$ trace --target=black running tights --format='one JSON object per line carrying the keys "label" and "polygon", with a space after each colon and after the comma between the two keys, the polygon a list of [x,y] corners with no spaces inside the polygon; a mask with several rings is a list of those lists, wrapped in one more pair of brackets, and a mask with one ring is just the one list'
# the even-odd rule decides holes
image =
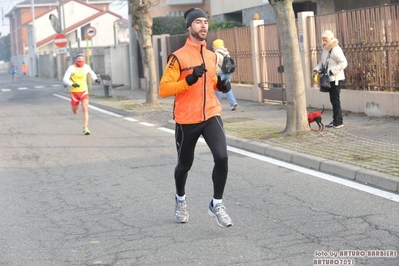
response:
{"label": "black running tights", "polygon": [[201,134],[213,154],[214,164],[212,175],[213,187],[214,188],[213,195],[214,199],[222,199],[227,178],[228,168],[228,159],[226,141],[222,120],[220,116],[216,116],[211,118],[208,120],[198,124],[180,124],[176,123],[175,135],[178,160],[174,175],[177,195],[181,196],[185,195],[185,186],[188,174],[188,172],[193,164],[195,148],[198,140]]}

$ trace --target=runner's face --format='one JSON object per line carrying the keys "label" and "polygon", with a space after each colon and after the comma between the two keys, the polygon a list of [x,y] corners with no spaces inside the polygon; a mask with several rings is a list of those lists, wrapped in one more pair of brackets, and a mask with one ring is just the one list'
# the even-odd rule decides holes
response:
{"label": "runner's face", "polygon": [[195,39],[199,41],[203,41],[206,39],[208,30],[208,19],[204,18],[198,18],[194,20],[189,28],[190,35]]}
{"label": "runner's face", "polygon": [[76,59],[75,64],[77,67],[83,67],[84,63],[84,58],[82,57],[80,57]]}

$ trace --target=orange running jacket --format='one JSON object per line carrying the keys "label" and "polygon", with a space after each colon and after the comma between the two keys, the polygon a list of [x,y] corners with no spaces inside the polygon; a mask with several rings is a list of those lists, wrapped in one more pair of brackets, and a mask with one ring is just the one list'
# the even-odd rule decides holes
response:
{"label": "orange running jacket", "polygon": [[[214,116],[220,116],[221,112],[221,105],[215,94],[217,80],[216,71],[216,55],[211,51],[206,48],[206,42],[202,45],[197,44],[188,37],[184,46],[170,55],[167,66],[160,82],[159,91],[160,96],[164,98],[171,96],[175,96],[173,115],[176,123],[181,124],[194,124],[203,122]],[[193,67],[205,64],[206,71],[203,76],[199,78],[197,82],[190,86],[186,82],[185,77],[193,72]]]}

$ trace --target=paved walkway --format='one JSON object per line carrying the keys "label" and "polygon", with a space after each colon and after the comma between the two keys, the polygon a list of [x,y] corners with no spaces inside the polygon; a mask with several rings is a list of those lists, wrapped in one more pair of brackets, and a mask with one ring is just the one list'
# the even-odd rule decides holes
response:
{"label": "paved walkway", "polygon": [[[261,103],[246,101],[238,101],[238,107],[236,111],[231,111],[225,98],[224,100],[222,116],[228,138],[228,145],[237,147],[317,170],[336,175],[370,185],[385,189],[392,192],[398,192],[399,176],[399,117],[386,117],[374,118],[361,114],[344,112],[344,128],[338,129],[328,128],[321,132],[313,131],[307,134],[296,136],[286,136],[279,133],[284,130],[286,122],[286,110],[284,105]],[[123,87],[112,90],[112,98],[104,98],[103,85],[95,85],[91,93],[91,103],[128,116],[133,116],[144,121],[157,123],[174,129],[172,117],[173,97],[165,99],[159,98],[160,104],[155,107],[143,104],[146,98],[145,91],[125,89]],[[325,110],[322,122],[326,125],[332,121],[332,110]],[[311,128],[318,129],[317,124],[313,123]]]}

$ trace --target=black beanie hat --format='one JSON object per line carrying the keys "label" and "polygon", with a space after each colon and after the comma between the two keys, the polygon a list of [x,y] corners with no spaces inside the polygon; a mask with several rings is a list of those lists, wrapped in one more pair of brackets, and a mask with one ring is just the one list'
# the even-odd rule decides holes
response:
{"label": "black beanie hat", "polygon": [[190,26],[195,19],[203,17],[207,19],[208,19],[208,17],[207,15],[202,9],[198,8],[192,8],[188,10],[187,10],[184,15],[185,21],[186,19],[186,24],[187,28]]}

